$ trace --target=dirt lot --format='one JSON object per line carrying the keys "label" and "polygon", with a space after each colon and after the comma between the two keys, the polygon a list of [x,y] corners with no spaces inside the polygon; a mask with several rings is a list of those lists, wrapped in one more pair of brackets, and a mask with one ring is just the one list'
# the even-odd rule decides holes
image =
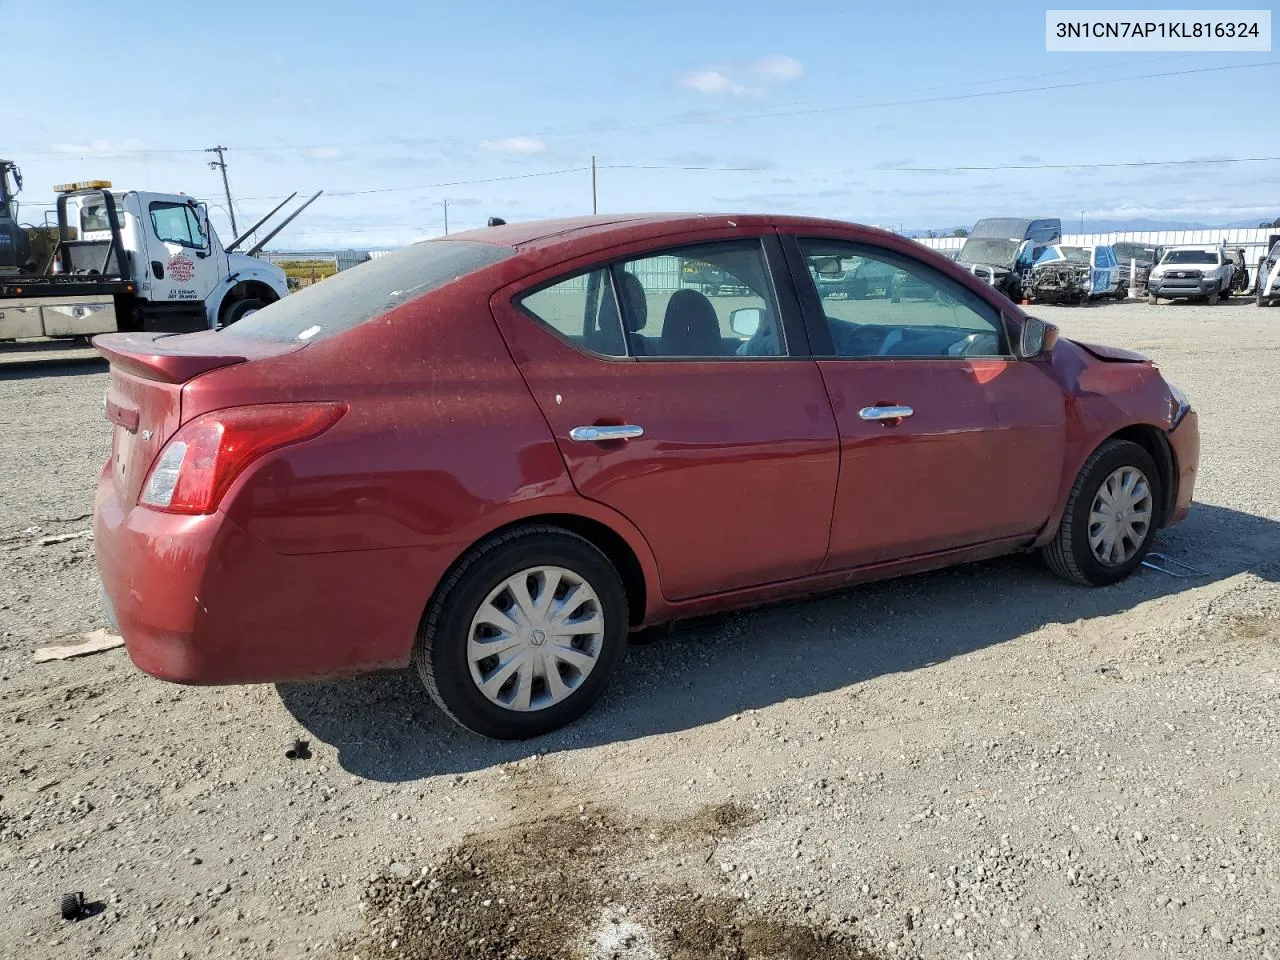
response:
{"label": "dirt lot", "polygon": [[[1156,549],[1195,564],[1206,576],[1181,581],[1147,570],[1116,587],[1094,591],[1061,584],[1027,557],[1002,560],[679,627],[669,639],[632,649],[610,694],[582,723],[522,746],[478,741],[445,722],[410,677],[391,676],[333,685],[199,689],[170,686],[137,673],[121,650],[37,666],[34,647],[103,625],[89,538],[40,545],[42,536],[85,531],[95,475],[107,452],[103,371],[91,368],[0,373],[0,881],[0,955],[30,957],[588,957],[593,958],[1044,957],[1280,957],[1280,317],[1280,312],[1236,303],[1214,307],[1131,304],[1036,310],[1071,334],[1150,352],[1200,409],[1204,448],[1196,508],[1187,523],[1160,536]],[[91,916],[68,923],[58,917],[59,894],[83,889]],[[283,748],[296,735],[311,741],[310,759],[286,760]]]}

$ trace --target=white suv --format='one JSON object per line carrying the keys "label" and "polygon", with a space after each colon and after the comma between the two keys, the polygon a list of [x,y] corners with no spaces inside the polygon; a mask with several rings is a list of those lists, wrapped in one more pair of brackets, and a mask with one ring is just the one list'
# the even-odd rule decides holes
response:
{"label": "white suv", "polygon": [[1174,299],[1206,299],[1210,303],[1217,303],[1220,298],[1229,298],[1235,268],[1222,247],[1176,246],[1167,249],[1159,263],[1151,271],[1147,285],[1148,303],[1155,304],[1159,298]]}

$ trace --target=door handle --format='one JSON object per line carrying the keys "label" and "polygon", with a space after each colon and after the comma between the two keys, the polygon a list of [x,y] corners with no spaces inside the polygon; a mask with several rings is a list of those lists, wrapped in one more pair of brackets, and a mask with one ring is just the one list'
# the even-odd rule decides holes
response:
{"label": "door handle", "polygon": [[626,440],[638,438],[644,435],[643,427],[635,425],[605,425],[601,426],[579,426],[571,429],[569,433],[569,439],[580,442],[592,442]]}
{"label": "door handle", "polygon": [[893,405],[889,406],[870,406],[862,408],[859,412],[859,418],[868,421],[879,421],[896,420],[912,416],[914,412],[910,406],[900,405]]}

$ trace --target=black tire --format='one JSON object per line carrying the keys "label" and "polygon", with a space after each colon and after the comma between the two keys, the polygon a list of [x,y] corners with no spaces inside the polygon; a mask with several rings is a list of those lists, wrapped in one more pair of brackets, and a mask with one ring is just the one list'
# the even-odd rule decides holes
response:
{"label": "black tire", "polygon": [[1147,295],[1147,301],[1148,305],[1154,305],[1158,303],[1158,298],[1155,294],[1149,293]]}
{"label": "black tire", "polygon": [[1220,296],[1219,291],[1216,290],[1206,296],[1206,301],[1208,305],[1216,305],[1219,301]]}
{"label": "black tire", "polygon": [[224,309],[221,321],[223,327],[232,325],[253,311],[260,310],[268,304],[258,298],[251,298],[234,301]]}
{"label": "black tire", "polygon": [[1220,302],[1229,300],[1233,292],[1229,285],[1220,291]]}
{"label": "black tire", "polygon": [[[1148,452],[1131,441],[1113,439],[1105,442],[1086,460],[1069,494],[1059,529],[1053,540],[1041,550],[1050,570],[1067,581],[1088,586],[1104,586],[1124,580],[1138,567],[1149,551],[1161,519],[1162,490],[1156,464]],[[1153,505],[1152,517],[1142,542],[1132,557],[1122,563],[1111,565],[1105,564],[1094,555],[1089,543],[1089,516],[1098,490],[1113,472],[1125,466],[1138,468],[1146,478]]]}
{"label": "black tire", "polygon": [[1267,301],[1263,295],[1263,285],[1261,279],[1260,279],[1257,285],[1255,293],[1255,304],[1259,307],[1263,307],[1267,305]]}
{"label": "black tire", "polygon": [[65,920],[74,920],[80,916],[84,908],[84,897],[82,892],[64,893],[60,899],[60,915]]}
{"label": "black tire", "polygon": [[[609,559],[587,539],[554,526],[531,526],[507,532],[472,549],[441,584],[425,615],[414,652],[414,665],[431,698],[451,719],[474,733],[496,739],[513,740],[539,736],[572,722],[585,713],[604,691],[626,648],[629,625],[627,597],[621,579]],[[603,639],[596,663],[574,691],[558,703],[539,710],[523,712],[502,707],[489,700],[475,684],[467,659],[467,645],[473,617],[492,590],[516,572],[539,565],[555,565],[571,571],[588,583],[598,596],[604,621]]]}

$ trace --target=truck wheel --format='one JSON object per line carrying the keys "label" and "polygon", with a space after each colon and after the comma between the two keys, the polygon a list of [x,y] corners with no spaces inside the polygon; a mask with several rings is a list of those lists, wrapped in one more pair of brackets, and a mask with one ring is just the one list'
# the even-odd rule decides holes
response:
{"label": "truck wheel", "polygon": [[1158,504],[1162,501],[1157,468],[1149,453],[1133,442],[1115,439],[1106,442],[1086,460],[1070,492],[1058,532],[1053,540],[1041,550],[1048,567],[1061,578],[1084,585],[1105,586],[1122,580],[1138,567],[1150,548],[1160,519]]}
{"label": "truck wheel", "polygon": [[1263,294],[1263,285],[1261,279],[1257,285],[1255,295],[1255,304],[1259,307],[1263,307],[1267,305],[1267,301]]}
{"label": "truck wheel", "polygon": [[223,327],[229,326],[249,315],[264,308],[267,304],[256,298],[234,301],[224,312],[222,322]]}
{"label": "truck wheel", "polygon": [[1220,295],[1220,299],[1223,301],[1229,300],[1232,295],[1232,289],[1228,286],[1221,291]]}
{"label": "truck wheel", "polygon": [[1206,297],[1208,305],[1215,305],[1219,302],[1220,296],[1219,291],[1215,290]]}
{"label": "truck wheel", "polygon": [[1158,300],[1157,296],[1154,294],[1149,292],[1147,295],[1147,302],[1149,305],[1153,305],[1157,304]]}

